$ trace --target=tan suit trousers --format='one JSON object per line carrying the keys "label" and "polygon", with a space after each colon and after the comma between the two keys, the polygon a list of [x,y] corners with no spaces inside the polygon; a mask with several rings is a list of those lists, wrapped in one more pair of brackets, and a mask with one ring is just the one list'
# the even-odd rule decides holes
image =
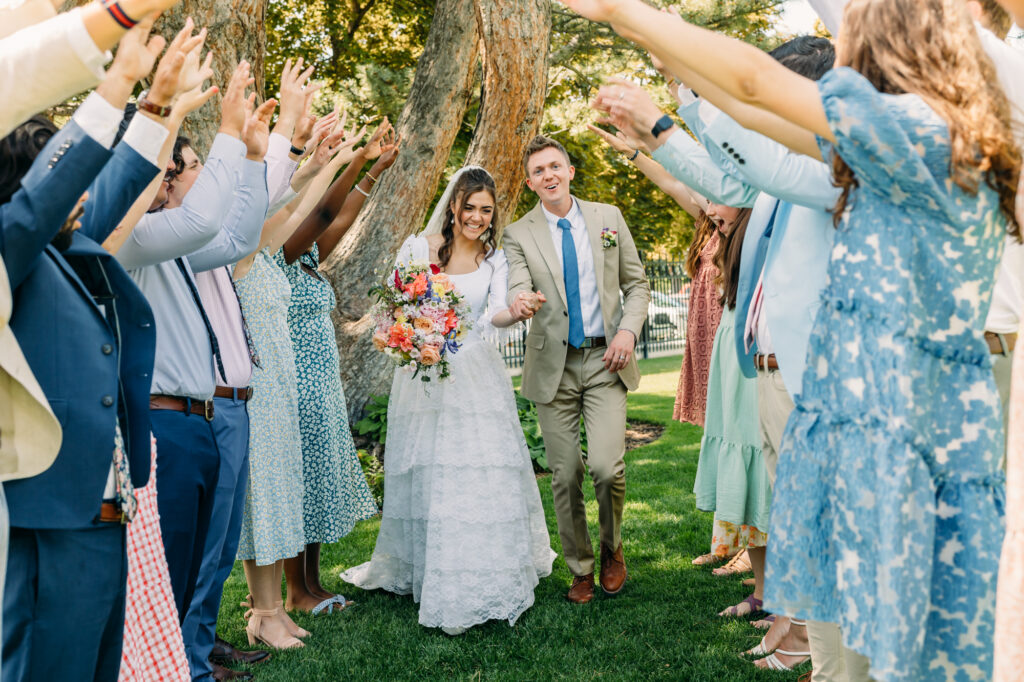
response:
{"label": "tan suit trousers", "polygon": [[[1009,409],[1009,402],[1011,390],[1011,380],[1014,352],[1012,351],[1007,354],[992,354],[992,369],[997,389],[1001,403],[1004,432],[1004,440],[1007,436]],[[1006,464],[1006,455],[1005,450],[1001,459],[1001,467],[1005,472]]]}
{"label": "tan suit trousers", "polygon": [[794,403],[784,384],[781,373],[777,370],[770,370],[759,369],[757,373],[758,404],[762,441],[762,448],[771,487],[774,489],[780,447],[786,424],[790,415],[794,408]]}
{"label": "tan suit trousers", "polygon": [[[621,527],[625,490],[625,430],[627,389],[617,375],[606,371],[602,359],[606,348],[578,349],[569,348],[558,391],[551,402],[537,405],[539,423],[543,434],[548,462],[552,471],[552,490],[562,548],[570,572],[577,577],[593,573],[595,564],[594,552],[588,530],[583,488],[584,471],[589,468],[598,504],[601,543],[614,552],[621,542]],[[582,415],[588,438],[588,452],[585,466],[580,445],[580,421]]]}
{"label": "tan suit trousers", "polygon": [[807,630],[811,653],[811,659],[814,671],[814,682],[872,682],[869,672],[869,659],[842,645],[841,631],[838,625],[830,623],[807,621]]}

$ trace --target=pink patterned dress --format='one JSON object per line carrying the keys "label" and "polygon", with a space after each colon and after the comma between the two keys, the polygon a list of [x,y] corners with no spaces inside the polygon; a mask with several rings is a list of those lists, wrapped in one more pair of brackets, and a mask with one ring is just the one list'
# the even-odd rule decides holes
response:
{"label": "pink patterned dress", "polygon": [[158,680],[162,682],[188,682],[191,678],[169,576],[160,527],[160,518],[157,505],[156,476],[156,442],[153,438],[150,477],[147,486],[135,491],[138,504],[137,512],[127,530],[128,577],[124,637],[119,682]]}
{"label": "pink patterned dress", "polygon": [[713,262],[720,240],[720,233],[716,229],[701,251],[696,275],[691,284],[686,336],[686,346],[682,364],[673,416],[675,420],[704,426],[708,384],[713,343],[722,313],[718,290],[715,285],[718,269]]}

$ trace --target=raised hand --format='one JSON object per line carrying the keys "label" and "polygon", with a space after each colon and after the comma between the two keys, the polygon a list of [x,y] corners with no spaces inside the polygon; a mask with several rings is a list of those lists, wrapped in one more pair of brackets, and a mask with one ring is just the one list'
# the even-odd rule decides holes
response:
{"label": "raised hand", "polygon": [[188,114],[198,109],[211,99],[213,95],[219,92],[219,87],[212,86],[204,90],[202,84],[192,90],[182,93],[175,102],[171,116],[176,120],[178,124],[186,118]]}
{"label": "raised hand", "polygon": [[152,71],[158,57],[166,45],[166,41],[161,35],[150,36],[156,16],[151,13],[125,34],[119,44],[116,56],[106,74],[107,79],[122,78],[133,84],[147,76]]}
{"label": "raised hand", "polygon": [[287,59],[281,75],[280,86],[280,111],[275,130],[286,137],[291,137],[296,124],[311,102],[313,94],[322,87],[322,83],[312,83],[307,87],[307,82],[312,74],[314,67],[310,66],[303,71],[303,60],[301,57],[293,63],[291,59]]}
{"label": "raised hand", "polygon": [[148,100],[160,106],[166,106],[171,105],[174,99],[180,92],[181,74],[186,64],[188,56],[193,50],[201,49],[206,37],[206,29],[201,29],[197,35],[192,35],[195,23],[188,17],[182,30],[173,38],[164,55],[159,61],[147,96]]}
{"label": "raised hand", "polygon": [[372,160],[376,159],[382,154],[383,150],[384,141],[389,132],[393,134],[393,129],[387,116],[382,121],[374,132],[362,151],[363,158],[367,160]]}
{"label": "raised hand", "polygon": [[626,3],[621,0],[558,0],[571,10],[584,17],[596,22],[613,22],[617,17],[619,12]]}
{"label": "raised hand", "polygon": [[651,129],[663,113],[644,90],[635,84],[623,79],[613,78],[605,85],[601,87],[592,107],[606,114],[605,118],[600,119],[599,123],[610,123],[631,137],[637,138],[652,148],[656,146],[656,142],[651,134]]}
{"label": "raised hand", "polygon": [[380,145],[381,152],[379,157],[371,169],[375,177],[379,177],[378,172],[383,172],[393,164],[397,158],[399,151],[402,139],[401,135],[397,136],[392,126],[381,140]]}
{"label": "raised hand", "polygon": [[[247,148],[246,158],[253,161],[262,161],[267,151],[270,130],[269,126],[277,101],[270,98],[257,108],[248,118],[242,132],[241,137]],[[254,98],[255,94],[250,96]]]}
{"label": "raised hand", "polygon": [[[201,55],[203,44],[201,42],[186,54],[185,62],[180,73],[177,89],[179,94],[190,91],[198,87],[206,80],[213,76],[212,62],[213,54],[211,50],[207,52],[205,60],[201,60]],[[205,38],[205,27],[197,37]]]}
{"label": "raised hand", "polygon": [[627,142],[627,138],[620,131],[616,136],[592,124],[588,124],[588,129],[592,132],[596,134],[609,146],[616,151],[626,155],[632,155],[638,146],[631,145]]}
{"label": "raised hand", "polygon": [[319,118],[314,117],[310,112],[311,98],[307,98],[305,114],[301,117],[296,125],[291,142],[293,147],[304,150],[301,155],[291,155],[294,160],[299,161],[305,158],[316,149],[319,144],[331,133],[338,120],[338,109],[336,108],[330,113]]}
{"label": "raised hand", "polygon": [[250,75],[250,64],[243,59],[238,65],[233,73],[223,96],[221,104],[221,124],[219,132],[236,137],[240,137],[248,115],[246,88],[255,81]]}

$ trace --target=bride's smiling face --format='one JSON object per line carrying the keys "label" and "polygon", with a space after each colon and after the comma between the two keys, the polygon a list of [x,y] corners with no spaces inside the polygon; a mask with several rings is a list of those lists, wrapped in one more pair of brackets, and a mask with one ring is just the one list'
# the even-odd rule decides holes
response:
{"label": "bride's smiling face", "polygon": [[460,231],[465,238],[471,240],[478,240],[491,225],[495,208],[495,201],[493,196],[489,191],[481,190],[466,197],[462,203],[461,208],[453,201],[452,211],[457,216],[456,234]]}

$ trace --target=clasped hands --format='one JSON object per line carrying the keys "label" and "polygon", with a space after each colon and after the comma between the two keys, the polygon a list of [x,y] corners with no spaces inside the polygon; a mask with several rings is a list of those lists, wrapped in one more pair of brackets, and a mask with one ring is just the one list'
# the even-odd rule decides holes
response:
{"label": "clasped hands", "polygon": [[545,296],[540,290],[534,293],[526,292],[520,292],[515,298],[509,308],[509,311],[516,321],[523,321],[532,318],[540,309],[547,300]]}

